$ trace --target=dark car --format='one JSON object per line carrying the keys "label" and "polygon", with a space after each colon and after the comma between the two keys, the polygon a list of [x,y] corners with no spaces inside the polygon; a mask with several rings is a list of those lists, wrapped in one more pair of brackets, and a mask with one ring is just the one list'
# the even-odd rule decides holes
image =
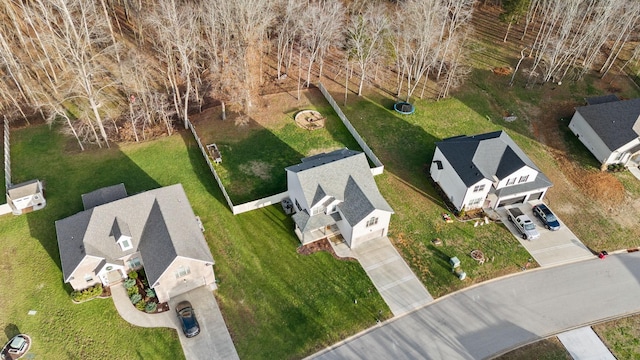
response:
{"label": "dark car", "polygon": [[547,229],[554,231],[560,229],[560,224],[558,220],[551,210],[544,204],[538,204],[533,207],[533,212],[535,216],[539,218]]}
{"label": "dark car", "polygon": [[184,333],[187,338],[194,337],[200,333],[200,328],[194,310],[191,305],[189,301],[183,301],[176,305],[176,312]]}

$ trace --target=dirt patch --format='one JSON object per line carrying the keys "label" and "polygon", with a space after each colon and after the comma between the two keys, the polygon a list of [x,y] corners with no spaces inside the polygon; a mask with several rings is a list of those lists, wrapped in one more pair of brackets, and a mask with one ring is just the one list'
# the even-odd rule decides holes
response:
{"label": "dirt patch", "polygon": [[239,167],[242,172],[246,174],[255,176],[263,180],[267,180],[271,179],[271,173],[272,165],[264,162],[258,161],[250,161],[249,163],[243,164]]}
{"label": "dirt patch", "polygon": [[336,254],[328,239],[325,238],[306,245],[302,245],[297,248],[297,253],[303,255],[309,255],[320,251],[324,251],[329,253],[335,258],[339,260],[355,260],[354,258],[346,257],[347,258],[340,257]]}

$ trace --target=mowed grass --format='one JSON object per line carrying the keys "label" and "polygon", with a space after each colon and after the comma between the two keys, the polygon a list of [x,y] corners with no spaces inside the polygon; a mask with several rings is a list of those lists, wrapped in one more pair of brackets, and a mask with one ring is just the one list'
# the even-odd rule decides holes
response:
{"label": "mowed grass", "polygon": [[[268,119],[251,119],[247,125],[241,126],[235,125],[233,118],[225,122],[209,121],[196,123],[196,130],[205,143],[216,143],[221,151],[223,162],[216,165],[216,169],[233,203],[238,204],[286,191],[286,177],[285,168],[300,162],[301,158],[346,147],[353,150],[362,150],[336,114],[317,89],[304,90],[307,98],[301,98],[300,102],[282,112],[274,109],[273,113],[268,114]],[[297,112],[306,109],[318,110],[325,118],[325,127],[314,130],[306,130],[296,125],[294,117]],[[269,100],[273,102],[272,108],[276,108],[282,99],[291,96],[286,94],[272,96]]]}
{"label": "mowed grass", "polygon": [[[440,214],[448,212],[429,180],[428,169],[435,147],[435,142],[451,136],[464,134],[471,135],[501,129],[492,121],[474,111],[461,101],[453,98],[436,102],[419,100],[415,102],[417,110],[415,114],[408,116],[399,115],[391,110],[393,101],[382,97],[372,97],[353,102],[343,110],[385,166],[385,175],[375,177],[382,193],[395,211],[390,224],[390,237],[402,252],[405,259],[425,284],[432,295],[437,297],[465,287],[475,283],[522,270],[531,258],[518,241],[503,225],[495,223],[474,227],[474,221],[445,223]],[[457,255],[468,278],[462,282],[451,273],[449,258]],[[482,266],[470,257],[470,252],[479,248],[485,255],[487,260]],[[431,241],[439,237],[444,244],[436,246]],[[514,137],[518,140],[523,139],[515,132]],[[532,262],[527,266],[534,267],[536,263]]]}
{"label": "mowed grass", "polygon": [[[13,132],[12,146],[14,178],[16,182],[37,178],[46,180],[48,205],[44,210],[17,217],[7,215],[0,218],[0,236],[4,258],[0,273],[0,327],[30,334],[34,340],[33,353],[47,359],[151,359],[184,358],[175,330],[132,327],[118,316],[111,299],[101,299],[78,305],[72,304],[68,296],[71,289],[62,282],[54,222],[82,210],[80,195],[100,187],[124,182],[130,194],[181,182],[195,211],[201,218],[206,229],[205,235],[216,263],[215,270],[220,282],[216,296],[241,359],[299,358],[374,324],[376,320],[390,317],[390,312],[357,262],[340,261],[323,252],[303,257],[295,252],[299,243],[293,234],[291,221],[275,205],[235,217],[230,212],[190,134],[179,134],[148,143],[126,145],[81,153],[63,152],[69,139],[42,125]],[[37,310],[36,316],[26,315],[29,310]]]}

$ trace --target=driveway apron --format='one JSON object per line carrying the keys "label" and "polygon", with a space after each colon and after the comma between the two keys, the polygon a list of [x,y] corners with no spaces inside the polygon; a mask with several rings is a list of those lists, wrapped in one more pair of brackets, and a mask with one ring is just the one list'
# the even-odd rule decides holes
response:
{"label": "driveway apron", "polygon": [[[381,237],[372,239],[360,244],[348,254],[345,255],[357,258],[363,268],[384,300],[388,305],[394,316],[399,316],[423,306],[434,300],[422,283],[412,271],[387,237]],[[345,253],[346,245],[341,244],[342,249],[336,249],[337,254]]]}

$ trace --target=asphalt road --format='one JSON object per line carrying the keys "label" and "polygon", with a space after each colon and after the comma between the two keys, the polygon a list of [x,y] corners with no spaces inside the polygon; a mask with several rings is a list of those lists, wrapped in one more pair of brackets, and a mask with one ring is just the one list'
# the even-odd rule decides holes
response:
{"label": "asphalt road", "polygon": [[367,330],[310,357],[316,359],[483,359],[564,331],[609,319],[640,312],[640,252],[612,255],[603,260],[597,258],[555,267],[535,269],[485,283],[444,297],[420,309]]}

